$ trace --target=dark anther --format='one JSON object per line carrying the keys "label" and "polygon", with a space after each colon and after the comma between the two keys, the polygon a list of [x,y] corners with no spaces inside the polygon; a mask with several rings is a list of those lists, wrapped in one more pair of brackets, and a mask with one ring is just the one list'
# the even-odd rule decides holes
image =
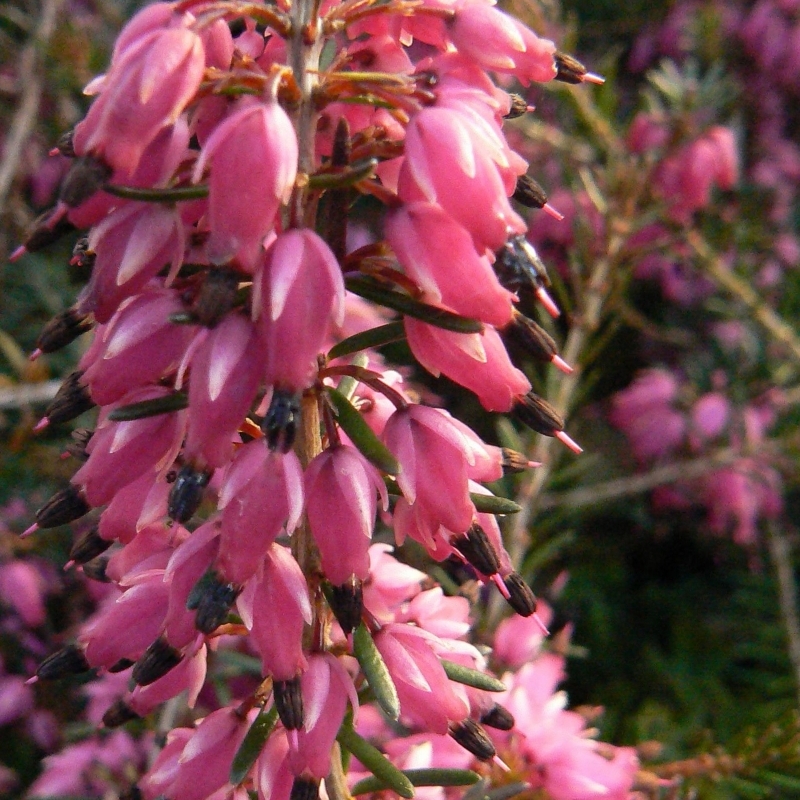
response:
{"label": "dark anther", "polygon": [[84,372],[79,370],[71,373],[62,384],[57,393],[45,411],[45,417],[51,425],[70,421],[95,406],[87,387],[80,382]]}
{"label": "dark anther", "polygon": [[587,68],[579,61],[570,55],[556,51],[554,57],[557,72],[554,80],[556,80],[570,84],[578,84],[582,83],[587,72]]}
{"label": "dark anther", "polygon": [[66,346],[93,327],[93,323],[88,316],[80,313],[74,308],[69,308],[56,316],[45,325],[36,342],[38,350],[45,354],[55,352]]}
{"label": "dark anther", "polygon": [[507,601],[514,611],[521,616],[526,617],[533,615],[536,611],[537,603],[536,597],[530,588],[518,573],[512,572],[504,577],[503,581],[509,593],[509,597]]}
{"label": "dark anther", "polygon": [[529,208],[543,208],[548,200],[547,194],[541,185],[531,177],[526,174],[518,178],[512,198],[522,205]]}
{"label": "dark anther", "polygon": [[514,119],[525,115],[529,109],[529,104],[521,95],[512,93],[510,96],[511,103],[509,112],[505,116],[506,119]]}
{"label": "dark anther", "polygon": [[120,698],[113,703],[104,713],[102,719],[104,725],[108,728],[114,728],[119,727],[132,720],[141,718],[136,712]]}
{"label": "dark anther", "polygon": [[468,718],[463,721],[450,726],[449,733],[454,740],[477,758],[486,761],[491,760],[496,754],[495,747],[482,727],[472,719]]}
{"label": "dark anther", "polygon": [[241,275],[235,271],[225,267],[212,267],[207,273],[192,310],[193,316],[199,324],[209,328],[214,328],[234,307]]}
{"label": "dark anther", "polygon": [[513,729],[515,722],[513,715],[503,706],[499,704],[495,704],[491,709],[483,714],[480,718],[480,722],[485,725],[499,730],[506,731]]}
{"label": "dark anther", "polygon": [[195,469],[191,464],[183,464],[171,488],[168,500],[168,516],[177,522],[182,523],[187,522],[195,513],[202,502],[204,491],[211,476],[211,472]]}
{"label": "dark anther", "polygon": [[132,660],[127,658],[121,658],[110,667],[108,669],[109,673],[114,674],[125,671],[136,663]]}
{"label": "dark anther", "polygon": [[300,417],[300,404],[298,395],[283,390],[275,389],[267,414],[261,424],[269,450],[287,453],[293,446],[299,425]]}
{"label": "dark anther", "polygon": [[497,252],[494,268],[502,285],[512,291],[517,291],[522,288],[531,286],[535,289],[549,286],[550,282],[545,266],[532,244],[522,234],[510,238],[502,248]]}
{"label": "dark anther", "polygon": [[94,432],[93,430],[84,428],[79,428],[71,431],[71,436],[72,442],[65,447],[65,451],[70,455],[82,461],[88,460],[89,455],[86,449]]}
{"label": "dark anther", "polygon": [[488,576],[494,575],[500,568],[498,557],[483,528],[475,522],[466,533],[451,540],[452,545],[462,554],[469,564],[482,574]]}
{"label": "dark anther", "polygon": [[110,579],[106,573],[107,567],[109,562],[109,558],[105,556],[101,556],[90,561],[84,564],[82,568],[83,574],[89,579],[104,583],[109,583]]}
{"label": "dark anther", "polygon": [[512,409],[514,416],[531,429],[546,436],[553,436],[564,429],[564,421],[560,414],[546,401],[532,392],[519,399]]}
{"label": "dark anther", "polygon": [[70,129],[61,135],[56,142],[55,149],[63,156],[70,158],[74,158],[76,154],[74,148],[74,130]]}
{"label": "dark anther", "polygon": [[287,730],[297,730],[303,727],[304,721],[303,699],[301,689],[300,677],[296,677],[286,681],[275,681],[273,687],[273,692],[275,704],[280,719]]}
{"label": "dark anther", "polygon": [[65,235],[75,229],[65,216],[59,217],[55,222],[51,221],[54,209],[49,209],[41,214],[32,225],[24,241],[25,250],[30,253],[39,251],[48,247]]}
{"label": "dark anther", "polygon": [[180,663],[183,657],[179,650],[173,647],[162,637],[153,642],[135,664],[132,673],[132,678],[137,685],[146,686],[154,682],[165,675]]}
{"label": "dark anther", "polygon": [[85,515],[92,508],[75,485],[70,485],[52,496],[36,513],[35,518],[39,528],[53,528],[73,521]]}
{"label": "dark anther", "polygon": [[64,204],[72,208],[79,206],[104,186],[114,172],[111,167],[98,159],[90,156],[84,156],[76,160],[71,166],[60,188],[59,197]]}
{"label": "dark anther", "polygon": [[289,800],[318,800],[319,794],[319,785],[317,781],[307,777],[296,777],[293,782]]}
{"label": "dark anther", "polygon": [[43,680],[50,680],[63,678],[72,675],[84,673],[91,669],[82,649],[75,644],[71,644],[64,647],[41,662],[36,671],[37,677]]}
{"label": "dark anther", "polygon": [[557,349],[555,341],[544,329],[531,319],[515,311],[511,322],[502,332],[503,338],[511,341],[520,347],[532,357],[542,362],[550,362],[557,353]]}
{"label": "dark anther", "polygon": [[78,539],[73,545],[70,551],[69,556],[70,560],[78,564],[84,564],[105,552],[111,546],[112,542],[101,538],[97,525],[95,525]]}
{"label": "dark anther", "polygon": [[529,459],[523,454],[509,448],[502,448],[502,468],[505,475],[521,473],[529,468],[530,464]]}
{"label": "dark anther", "polygon": [[362,582],[356,578],[352,578],[348,583],[337,586],[332,586],[329,599],[331,608],[345,635],[349,635],[360,623],[363,609],[363,599]]}
{"label": "dark anther", "polygon": [[226,620],[230,608],[241,590],[230,583],[224,582],[214,571],[208,571],[198,582],[192,590],[187,601],[187,609],[197,611],[195,625],[198,630],[209,635]]}
{"label": "dark anther", "polygon": [[74,245],[70,261],[70,264],[80,269],[90,271],[94,264],[96,257],[96,253],[90,249],[88,237],[81,237]]}

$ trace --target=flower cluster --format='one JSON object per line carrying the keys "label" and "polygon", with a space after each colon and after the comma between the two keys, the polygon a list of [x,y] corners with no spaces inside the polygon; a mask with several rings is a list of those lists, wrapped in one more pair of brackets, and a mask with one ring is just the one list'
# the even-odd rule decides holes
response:
{"label": "flower cluster", "polygon": [[[528,113],[526,101],[495,86],[489,73],[510,76],[520,82],[601,80],[523,25],[483,0],[246,3],[188,0],[149,4],[128,23],[117,40],[108,72],[86,88],[95,98],[87,115],[56,149],[73,160],[58,199],[16,257],[73,227],[89,231],[75,246],[72,264],[90,276],[75,305],[45,327],[35,355],[54,351],[92,328],[92,342],[47,411],[38,431],[98,407],[96,426],[76,431],[70,454],[81,463],[70,484],[41,508],[26,535],[90,515],[91,524],[72,549],[71,560],[89,576],[115,587],[76,638],[37,668],[40,680],[96,669],[120,692],[101,717],[108,728],[139,718],[185,691],[192,707],[204,688],[211,651],[236,647],[259,658],[261,681],[190,727],[175,728],[139,786],[143,797],[194,800],[214,797],[313,798],[336,765],[335,741],[402,794],[414,790],[354,729],[361,691],[370,689],[386,717],[422,734],[448,735],[471,756],[491,762],[497,749],[481,725],[514,726],[487,696],[502,687],[487,674],[481,652],[461,639],[469,628],[467,601],[420,588],[422,576],[373,543],[377,524],[399,544],[412,539],[435,561],[453,560],[501,593],[517,613],[539,625],[536,599],[505,552],[496,516],[515,509],[482,485],[532,465],[524,455],[489,445],[447,411],[417,402],[417,394],[373,347],[403,338],[421,366],[472,391],[488,412],[513,412],[525,425],[578,451],[557,411],[539,396],[505,349],[510,338],[542,362],[569,372],[550,335],[517,307],[526,295],[557,316],[544,265],[527,239],[521,209],[534,207],[559,217],[503,134],[505,120]],[[359,195],[384,206],[382,237],[354,247],[348,232],[349,207]],[[581,797],[608,796],[606,771],[615,770],[617,786],[630,787],[633,772],[594,754],[573,768],[583,775]]]}

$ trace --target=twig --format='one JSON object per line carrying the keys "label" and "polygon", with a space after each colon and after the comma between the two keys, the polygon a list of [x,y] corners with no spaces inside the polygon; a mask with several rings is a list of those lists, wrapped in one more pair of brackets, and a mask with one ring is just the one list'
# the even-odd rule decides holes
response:
{"label": "twig", "polygon": [[772,521],[767,526],[767,540],[778,583],[780,609],[787,636],[789,657],[794,671],[798,700],[800,704],[800,612],[797,599],[798,591],[792,562],[791,543],[779,523]]}
{"label": "twig", "polygon": [[63,381],[59,380],[51,380],[46,382],[38,383],[19,384],[8,388],[0,389],[0,409],[16,409],[38,404],[48,403],[55,396]]}
{"label": "twig", "polygon": [[21,159],[21,152],[30,134],[37,117],[44,84],[44,79],[41,69],[41,54],[53,34],[58,10],[62,0],[44,0],[40,19],[32,38],[24,48],[19,59],[18,75],[22,86],[22,95],[5,140],[3,157],[0,163],[0,212],[4,209],[8,194],[18,170]]}
{"label": "twig", "polygon": [[620,478],[564,492],[545,494],[539,499],[538,506],[542,510],[558,508],[577,508],[599,504],[608,501],[643,493],[658,487],[703,476],[733,462],[742,455],[739,451],[732,449],[724,449],[704,458],[685,460],[654,469],[645,474]]}
{"label": "twig", "polygon": [[726,267],[722,261],[712,250],[708,242],[695,230],[687,232],[687,241],[695,253],[703,262],[708,274],[723,288],[746,305],[755,320],[777,341],[786,347],[798,362],[800,362],[800,338],[797,331],[771,308],[748,283]]}

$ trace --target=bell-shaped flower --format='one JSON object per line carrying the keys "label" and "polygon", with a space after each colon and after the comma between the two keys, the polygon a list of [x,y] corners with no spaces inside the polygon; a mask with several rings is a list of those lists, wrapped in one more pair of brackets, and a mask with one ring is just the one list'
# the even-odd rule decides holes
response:
{"label": "bell-shaped flower", "polygon": [[250,580],[237,600],[237,607],[244,623],[251,632],[252,641],[261,657],[265,672],[272,675],[275,681],[287,681],[296,677],[307,665],[302,645],[302,635],[304,624],[311,624],[312,612],[306,580],[301,569],[287,548],[273,543],[263,561],[260,573]]}
{"label": "bell-shaped flower", "polygon": [[320,552],[323,571],[330,582],[337,586],[344,584],[352,575],[364,580],[369,572],[369,551],[377,507],[377,494],[382,497],[384,509],[388,508],[388,497],[385,485],[378,471],[353,446],[340,444],[325,450],[311,461],[305,472],[306,511],[310,528]]}
{"label": "bell-shaped flower", "polygon": [[409,345],[415,357],[423,367],[436,377],[442,374],[475,393],[484,407],[489,411],[506,412],[510,411],[516,399],[530,391],[530,383],[521,371],[513,366],[501,338],[495,329],[487,327],[482,334],[468,334],[451,332],[406,317],[404,323]]}
{"label": "bell-shaped flower", "polygon": [[363,584],[363,606],[382,624],[394,621],[396,611],[400,606],[420,592],[422,582],[426,577],[425,573],[400,562],[391,555],[393,548],[390,544],[376,543],[369,548],[370,570],[368,578]]}
{"label": "bell-shaped flower", "polygon": [[267,383],[279,389],[295,393],[307,387],[316,364],[316,359],[329,335],[332,325],[341,325],[345,308],[344,282],[337,260],[324,240],[308,228],[290,230],[279,235],[269,249],[259,288],[262,302],[259,323],[263,326],[267,352]]}
{"label": "bell-shaped flower", "polygon": [[472,455],[464,449],[462,433],[450,422],[448,416],[438,410],[419,405],[412,405],[395,412],[387,423],[383,434],[384,442],[400,463],[401,469],[397,477],[398,484],[410,506],[417,506],[450,530],[465,531],[471,524],[474,508],[469,496],[467,471]]}
{"label": "bell-shaped flower", "polygon": [[259,755],[253,773],[253,780],[258,793],[258,800],[289,800],[295,776],[289,766],[289,743],[286,733],[282,728],[277,728],[270,737]]}
{"label": "bell-shaped flower", "polygon": [[205,58],[201,38],[187,27],[157,28],[139,36],[122,50],[103,84],[102,94],[93,104],[86,117],[76,128],[74,142],[77,154],[93,153],[115,168],[128,175],[134,172],[146,148],[164,127],[173,124],[193,98],[203,77]]}
{"label": "bell-shaped flower", "polygon": [[253,273],[260,262],[264,239],[275,226],[277,211],[288,199],[296,178],[298,147],[295,132],[288,115],[275,100],[262,101],[247,97],[213,132],[206,142],[194,170],[194,180],[199,181],[206,166],[210,166],[209,189],[209,220],[210,235],[206,248],[209,260],[215,264],[224,264],[234,261],[249,273]]}
{"label": "bell-shaped flower", "polygon": [[129,203],[114,211],[92,230],[89,236],[89,248],[97,253],[86,297],[81,304],[81,311],[94,313],[97,322],[106,323],[124,299],[138,292],[168,263],[174,268],[181,263],[184,252],[184,228],[178,210],[160,204],[144,203]]}
{"label": "bell-shaped flower", "polygon": [[[153,468],[164,469],[171,465],[180,448],[183,437],[185,415],[183,411],[121,422],[102,421],[93,435],[87,447],[89,458],[72,479],[73,484],[83,487],[86,499],[92,506],[100,506],[110,502],[118,490],[128,485]],[[124,397],[118,405],[123,405],[160,398],[170,393],[165,388],[155,386],[133,391]]]}
{"label": "bell-shaped flower", "polygon": [[293,450],[286,453],[272,452],[259,439],[240,448],[226,472],[219,493],[218,507],[222,509],[220,547],[217,565],[222,577],[235,584],[242,585],[258,571],[269,548],[285,526],[288,533],[292,533],[299,521],[303,506],[303,472],[299,461]]}
{"label": "bell-shaped flower", "polygon": [[144,291],[121,306],[110,322],[96,338],[102,348],[93,361],[85,370],[84,377],[94,401],[100,405],[107,405],[117,401],[132,388],[158,382],[177,368],[192,335],[191,326],[177,326],[170,322],[169,315],[182,311],[183,307],[175,292],[153,287]]}
{"label": "bell-shaped flower", "polygon": [[167,786],[161,785],[164,795],[182,800],[204,800],[227,785],[233,759],[258,710],[253,708],[247,715],[240,714],[236,708],[223,707],[201,720],[187,741],[177,760],[171,782]]}
{"label": "bell-shaped flower", "polygon": [[291,747],[289,754],[289,765],[296,776],[310,776],[317,780],[325,778],[330,771],[331,749],[343,721],[349,699],[356,714],[358,709],[358,700],[352,679],[340,661],[328,652],[310,655],[307,668],[300,678],[304,712],[304,725],[297,731],[296,746]]}
{"label": "bell-shaped flower", "polygon": [[407,126],[405,141],[405,156],[398,180],[398,194],[405,203],[421,200],[437,204],[470,233],[478,251],[499,249],[508,238],[509,229],[515,233],[524,233],[525,223],[511,207],[500,166],[494,159],[500,156],[497,150],[486,147],[486,140],[471,122],[469,117],[453,109],[430,107],[415,115]]}
{"label": "bell-shaped flower", "polygon": [[450,722],[460,722],[468,715],[468,707],[464,699],[455,692],[434,649],[434,644],[441,644],[437,637],[418,628],[407,624],[391,623],[375,634],[374,640],[396,687],[401,706],[401,719],[435,733],[446,734]]}
{"label": "bell-shaped flower", "polygon": [[460,53],[472,59],[484,69],[512,74],[526,86],[532,81],[547,82],[556,76],[556,67],[554,58],[555,46],[552,41],[540,38],[515,19],[484,0],[466,0],[457,5],[453,19],[448,23],[448,34]]}
{"label": "bell-shaped flower", "polygon": [[107,541],[118,541],[124,544],[128,543],[144,528],[164,518],[167,513],[167,500],[171,488],[157,468],[148,472],[115,493],[114,497],[100,516],[99,527],[100,536]]}
{"label": "bell-shaped flower", "polygon": [[252,405],[261,381],[261,373],[265,355],[260,331],[249,319],[239,314],[229,314],[213,330],[203,329],[198,335],[201,340],[191,358],[189,386],[188,430],[185,450],[188,459],[199,458],[214,467],[224,466],[232,457],[233,449],[232,439]]}
{"label": "bell-shaped flower", "polygon": [[389,213],[385,225],[386,237],[405,272],[423,291],[422,299],[429,303],[445,306],[460,314],[503,328],[511,320],[515,295],[501,286],[488,258],[477,254],[471,235],[436,204],[419,202],[409,204]]}

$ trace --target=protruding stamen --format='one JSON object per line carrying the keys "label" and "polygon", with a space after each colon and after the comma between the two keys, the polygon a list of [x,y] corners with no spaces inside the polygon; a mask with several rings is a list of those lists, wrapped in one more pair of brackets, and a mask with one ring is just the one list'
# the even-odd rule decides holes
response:
{"label": "protruding stamen", "polygon": [[560,222],[564,220],[564,215],[560,212],[547,201],[541,208],[543,211]]}
{"label": "protruding stamen", "polygon": [[535,292],[537,298],[551,317],[558,318],[561,313],[557,305],[544,288],[545,287],[538,287]]}
{"label": "protruding stamen", "polygon": [[575,370],[558,355],[554,355],[551,360],[551,363],[558,369],[566,374],[570,374]]}
{"label": "protruding stamen", "polygon": [[570,449],[577,454],[583,453],[583,448],[579,445],[567,434],[563,430],[555,433],[554,436],[558,439]]}

